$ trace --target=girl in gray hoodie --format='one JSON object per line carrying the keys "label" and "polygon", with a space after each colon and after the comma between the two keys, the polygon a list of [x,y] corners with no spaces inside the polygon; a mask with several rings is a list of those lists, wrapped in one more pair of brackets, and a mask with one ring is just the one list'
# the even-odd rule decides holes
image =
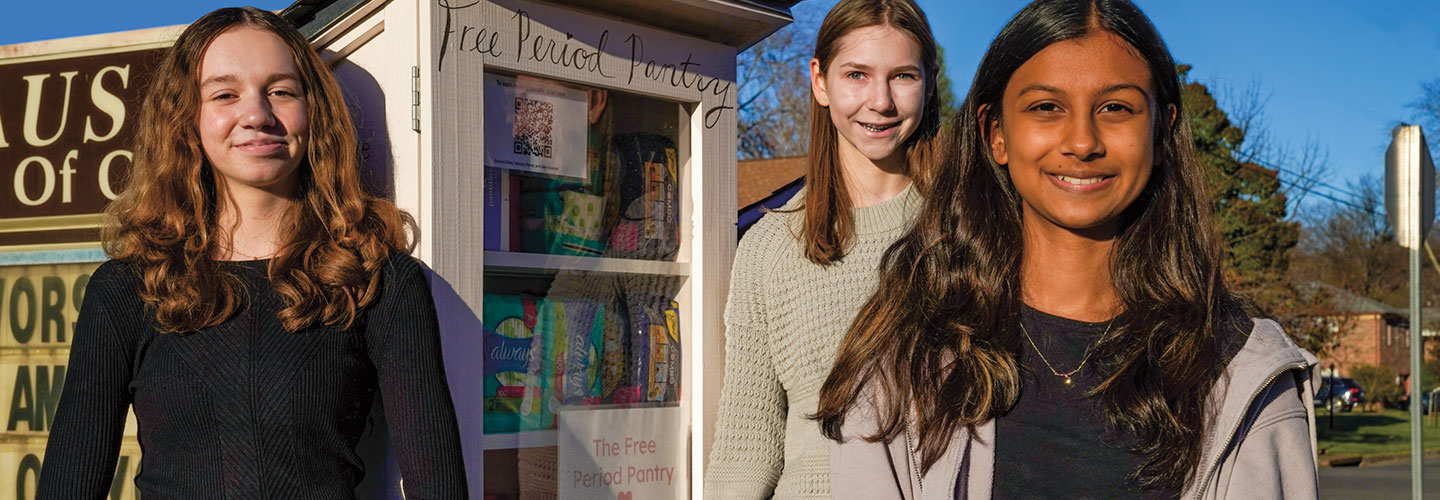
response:
{"label": "girl in gray hoodie", "polygon": [[1037,0],[1018,13],[993,41],[954,122],[926,205],[915,225],[884,256],[879,289],[858,315],[821,390],[817,419],[831,444],[831,489],[833,498],[976,499],[1013,498],[1315,498],[1317,485],[1311,381],[1315,358],[1299,348],[1270,320],[1253,318],[1246,302],[1226,288],[1221,269],[1221,248],[1190,130],[1176,65],[1148,18],[1127,0]]}

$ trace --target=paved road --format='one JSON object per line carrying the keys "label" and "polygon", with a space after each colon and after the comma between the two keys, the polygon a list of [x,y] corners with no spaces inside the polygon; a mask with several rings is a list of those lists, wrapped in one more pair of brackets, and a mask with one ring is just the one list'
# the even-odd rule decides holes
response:
{"label": "paved road", "polygon": [[[1410,462],[1397,462],[1385,465],[1357,467],[1321,468],[1319,472],[1320,500],[1403,500],[1411,498],[1410,485]],[[1423,469],[1425,499],[1440,499],[1440,459],[1425,459]]]}

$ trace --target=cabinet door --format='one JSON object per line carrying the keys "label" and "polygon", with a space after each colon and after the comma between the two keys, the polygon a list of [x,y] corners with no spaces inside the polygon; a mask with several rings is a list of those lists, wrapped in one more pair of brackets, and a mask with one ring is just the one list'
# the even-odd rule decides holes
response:
{"label": "cabinet door", "polygon": [[[388,2],[376,0],[357,4],[312,37],[312,45],[330,65],[340,83],[357,130],[365,186],[373,193],[393,200],[418,221],[425,221],[427,205],[422,202],[420,138],[413,118],[418,109],[413,100],[420,64],[418,56],[420,4],[412,2]],[[370,419],[371,428],[362,438],[359,449],[367,474],[357,489],[357,497],[367,499],[402,499],[403,480],[396,464],[381,406],[377,404]],[[451,335],[460,330],[442,328],[442,342],[446,352],[447,374],[454,399],[462,399],[467,380],[464,363],[451,360],[453,350],[460,360],[468,358],[464,353],[465,339]],[[466,458],[472,483],[478,482],[481,466],[478,456],[473,461]],[[421,231],[417,256],[424,259],[428,236]],[[446,297],[438,289],[431,291],[440,310]]]}
{"label": "cabinet door", "polygon": [[704,371],[716,372],[723,347],[722,314],[734,241],[734,48],[577,10],[516,0],[506,0],[431,10],[424,107],[431,159],[429,199],[434,246],[432,264],[468,310],[469,334],[479,338],[480,374],[469,382],[478,389],[479,418],[461,425],[478,427],[484,463],[483,495],[488,498],[682,498],[699,494],[698,481],[708,435]]}

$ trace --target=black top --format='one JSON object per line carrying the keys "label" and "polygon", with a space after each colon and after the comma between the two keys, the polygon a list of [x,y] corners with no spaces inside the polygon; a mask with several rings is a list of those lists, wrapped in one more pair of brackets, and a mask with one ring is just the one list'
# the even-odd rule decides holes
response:
{"label": "black top", "polygon": [[52,426],[37,499],[101,499],[109,494],[128,408],[134,405],[143,457],[135,488],[145,500],[208,498],[241,499],[299,498],[350,499],[365,470],[356,449],[378,389],[408,499],[466,498],[466,479],[455,416],[443,370],[436,313],[420,264],[410,257],[395,251],[384,269],[381,294],[351,329],[317,327],[287,333],[276,318],[283,300],[269,285],[264,261],[225,264],[249,288],[248,306],[224,324],[185,334],[160,334],[138,294],[138,271],[123,261],[107,261],[91,276],[75,331],[67,379]]}
{"label": "black top", "polygon": [[[995,499],[1126,499],[1177,498],[1179,490],[1140,490],[1134,481],[1126,479],[1144,457],[1129,450],[1137,441],[1132,434],[1107,428],[1099,399],[1085,397],[1085,393],[1104,380],[1095,359],[1089,360],[1068,386],[1047,367],[1030,344],[1021,338],[1022,389],[1018,402],[1009,412],[996,420],[995,457],[993,492]],[[1023,306],[1020,320],[1036,345],[1056,370],[1064,374],[1078,367],[1087,350],[1107,326],[1107,322],[1085,323],[1051,315]]]}

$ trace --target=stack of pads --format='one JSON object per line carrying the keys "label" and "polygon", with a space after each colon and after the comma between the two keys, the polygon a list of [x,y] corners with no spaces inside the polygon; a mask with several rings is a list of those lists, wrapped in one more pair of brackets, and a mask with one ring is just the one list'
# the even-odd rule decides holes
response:
{"label": "stack of pads", "polygon": [[624,325],[606,326],[606,304],[581,300],[563,300],[501,295],[485,295],[484,313],[486,362],[484,370],[485,409],[484,430],[488,433],[554,429],[556,411],[582,406],[666,402],[678,401],[680,376],[679,310],[676,302],[639,304],[626,308]]}
{"label": "stack of pads", "polygon": [[[488,294],[484,298],[484,432],[499,433],[555,428],[555,411],[583,406],[653,404],[678,401],[680,388],[680,342],[678,305],[673,299],[677,281],[674,277],[560,271],[545,296]],[[672,260],[679,248],[679,185],[677,155],[673,140],[652,133],[622,134],[607,142],[592,134],[587,179],[539,176],[487,168],[486,249],[494,250],[646,260]]]}

